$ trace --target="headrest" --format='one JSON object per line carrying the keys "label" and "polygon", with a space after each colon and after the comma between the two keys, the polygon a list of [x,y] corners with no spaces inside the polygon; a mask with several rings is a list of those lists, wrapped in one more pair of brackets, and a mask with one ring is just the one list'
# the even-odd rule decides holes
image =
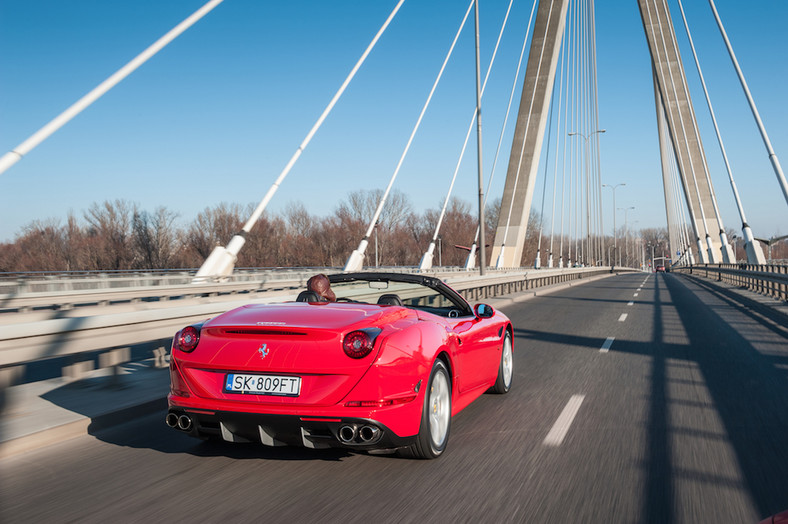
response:
{"label": "headrest", "polygon": [[403,306],[403,303],[399,296],[395,294],[384,294],[379,297],[377,304],[380,305],[390,305]]}
{"label": "headrest", "polygon": [[296,299],[297,302],[323,302],[320,298],[315,292],[311,291],[303,291],[299,293]]}

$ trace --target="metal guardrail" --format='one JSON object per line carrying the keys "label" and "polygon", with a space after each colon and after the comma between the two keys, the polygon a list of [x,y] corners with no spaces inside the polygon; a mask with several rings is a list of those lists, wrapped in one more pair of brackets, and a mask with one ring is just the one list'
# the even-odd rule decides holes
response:
{"label": "metal guardrail", "polygon": [[[38,360],[140,344],[170,337],[180,328],[193,322],[203,320],[244,304],[277,302],[294,300],[310,274],[298,278],[273,279],[281,288],[261,286],[259,281],[250,283],[256,291],[264,291],[253,295],[240,296],[229,292],[202,299],[187,305],[178,301],[146,304],[144,309],[111,313],[113,307],[105,307],[106,314],[26,321],[24,314],[18,316],[20,322],[0,325],[0,367],[17,365]],[[511,270],[491,271],[489,275],[482,277],[466,271],[435,272],[469,301],[478,301],[495,296],[611,272],[609,268],[597,268],[552,269],[554,270]],[[163,297],[175,292],[164,286],[143,286],[138,290],[124,293],[149,293],[152,287],[163,293],[155,296]],[[235,288],[237,281],[221,284],[210,284],[204,289]],[[182,285],[179,292],[183,294],[194,286]]]}
{"label": "metal guardrail", "polygon": [[673,271],[699,276],[723,282],[748,289],[752,291],[786,301],[788,301],[788,266],[784,265],[719,264],[703,264],[705,265],[682,266],[674,267]]}
{"label": "metal guardrail", "polygon": [[[289,270],[242,271],[224,278],[193,285],[194,271],[167,273],[124,273],[92,274],[75,276],[71,273],[0,280],[0,308],[5,309],[16,307],[34,307],[39,305],[70,306],[81,303],[96,303],[105,300],[117,301],[147,298],[170,297],[184,295],[207,294],[224,292],[231,293],[246,290],[253,290],[260,284],[270,287],[282,283],[300,282],[315,273],[307,269]],[[195,288],[201,290],[195,293],[188,291]],[[130,297],[122,297],[127,292]]]}
{"label": "metal guardrail", "polygon": [[[143,301],[162,301],[179,298],[208,297],[226,295],[268,293],[274,291],[286,291],[305,287],[306,280],[317,273],[336,273],[341,268],[272,268],[274,269],[236,271],[232,276],[216,278],[197,283],[192,282],[197,270],[163,272],[65,273],[53,273],[45,275],[29,274],[24,278],[0,280],[0,312],[25,311],[39,307],[65,309],[86,305],[104,305]],[[385,268],[389,272],[413,271],[413,268]],[[457,273],[450,269],[430,272],[441,275]]]}
{"label": "metal guardrail", "polygon": [[532,269],[519,271],[520,278],[512,278],[512,274],[491,274],[484,276],[473,275],[462,279],[449,277],[444,279],[448,284],[470,302],[482,300],[500,295],[524,291],[535,288],[566,282],[600,274],[610,273],[610,267],[592,267],[588,268],[542,269],[538,270]]}
{"label": "metal guardrail", "polygon": [[[101,275],[94,274],[75,276],[70,273],[0,282],[0,314],[19,311],[26,312],[34,308],[65,309],[89,305],[107,305],[145,301],[164,301],[178,299],[225,296],[226,300],[235,300],[240,293],[253,298],[261,294],[276,292],[283,294],[304,287],[308,278],[319,272],[334,273],[342,270],[338,268],[309,268],[287,269],[278,268],[266,270],[246,271],[206,282],[193,283],[194,271],[163,274],[157,273],[121,273]],[[514,269],[490,270],[490,275],[482,278],[501,284],[512,282],[511,274],[523,275],[527,272],[551,283],[568,280],[571,274],[600,270],[600,268],[567,268],[534,270]],[[460,282],[475,274],[461,268],[443,267],[422,272],[447,280]],[[414,272],[415,268],[397,266],[376,269],[388,272]],[[519,286],[507,287],[511,292],[529,288],[527,282]],[[472,295],[474,299],[490,296],[491,290]]]}

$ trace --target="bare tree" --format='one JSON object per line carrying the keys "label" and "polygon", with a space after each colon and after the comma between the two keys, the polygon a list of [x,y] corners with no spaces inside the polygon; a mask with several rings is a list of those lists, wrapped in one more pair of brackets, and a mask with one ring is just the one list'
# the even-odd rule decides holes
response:
{"label": "bare tree", "polygon": [[[666,256],[670,259],[670,248],[668,232],[666,228],[646,228],[640,230],[641,237],[646,250],[647,250],[646,256],[647,260],[651,258],[651,247],[653,247],[653,252],[655,257],[659,257]],[[620,241],[619,243],[619,249],[623,249]]]}
{"label": "bare tree", "polygon": [[37,220],[25,226],[21,235],[17,237],[15,244],[17,248],[13,262],[16,271],[62,271],[67,269],[66,254],[68,250],[62,229],[56,219]]}
{"label": "bare tree", "polygon": [[152,213],[135,210],[132,220],[132,240],[135,251],[134,265],[138,268],[160,269],[169,268],[177,247],[177,234],[174,227],[174,223],[178,215],[161,206]]}
{"label": "bare tree", "polygon": [[112,270],[129,269],[133,258],[130,242],[132,216],[135,206],[123,200],[106,201],[101,204],[94,203],[84,215],[88,224],[87,235],[90,239],[89,246],[92,269],[107,269]]}
{"label": "bare tree", "polygon": [[[0,246],[0,271],[65,270],[111,270],[139,268],[159,269],[200,266],[216,245],[226,245],[243,224],[242,218],[249,215],[253,206],[223,203],[203,210],[185,227],[177,227],[177,215],[161,206],[150,213],[127,201],[116,200],[93,204],[84,214],[83,224],[71,213],[63,227],[55,220],[34,222],[23,229],[14,242]],[[247,238],[238,258],[237,267],[314,266],[342,267],[364,233],[382,196],[382,190],[350,192],[330,216],[323,217],[312,215],[303,204],[297,202],[289,205],[279,217],[264,214]],[[406,195],[393,190],[369,242],[367,265],[374,265],[376,240],[379,265],[416,265],[431,239],[439,216],[438,208],[415,214]],[[471,246],[477,225],[477,216],[471,204],[454,197],[450,202],[443,221],[437,257],[445,265],[463,265],[468,252],[454,246]],[[539,217],[532,212],[523,262],[530,266],[536,251]],[[500,199],[488,204],[485,223],[488,245],[493,243]]]}
{"label": "bare tree", "polygon": [[[377,239],[378,258],[381,265],[389,265],[393,264],[399,250],[391,244],[391,240],[405,224],[412,212],[412,207],[406,194],[394,189],[389,195],[376,224],[367,253],[367,265],[374,265],[375,259],[375,240]],[[349,193],[347,200],[340,203],[335,213],[341,227],[345,232],[342,236],[342,244],[346,245],[344,259],[348,257],[366,231],[383,196],[384,191],[379,189],[373,190],[360,190]]]}
{"label": "bare tree", "polygon": [[186,233],[186,248],[192,251],[196,255],[197,265],[201,264],[210,254],[217,245],[226,245],[235,233],[239,232],[243,224],[241,217],[242,207],[237,204],[221,203],[212,208],[207,208],[200,212],[195,219],[189,226]]}
{"label": "bare tree", "polygon": [[[266,212],[259,219],[252,231],[247,235],[246,242],[238,257],[237,267],[275,267],[285,265],[286,253],[289,248],[290,241],[285,221],[280,217],[269,217]],[[249,216],[254,209],[254,205],[250,204],[242,216]]]}

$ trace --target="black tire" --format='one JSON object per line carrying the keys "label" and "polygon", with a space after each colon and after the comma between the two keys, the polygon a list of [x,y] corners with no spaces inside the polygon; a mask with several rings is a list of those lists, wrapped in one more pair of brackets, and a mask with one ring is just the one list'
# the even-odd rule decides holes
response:
{"label": "black tire", "polygon": [[445,363],[439,359],[434,362],[425,396],[420,427],[416,442],[407,448],[400,451],[400,455],[411,458],[428,459],[438,458],[445,450],[448,442],[451,423],[451,378]]}
{"label": "black tire", "polygon": [[513,372],[514,366],[511,334],[507,331],[502,345],[501,354],[497,379],[494,385],[491,389],[492,392],[498,394],[506,394],[510,390],[513,378]]}

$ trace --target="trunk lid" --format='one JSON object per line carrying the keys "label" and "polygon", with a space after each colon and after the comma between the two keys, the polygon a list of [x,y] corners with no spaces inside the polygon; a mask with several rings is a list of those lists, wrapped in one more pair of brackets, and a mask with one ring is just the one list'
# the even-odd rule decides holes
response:
{"label": "trunk lid", "polygon": [[[373,327],[380,328],[414,314],[409,309],[362,304],[327,303],[323,304],[289,303],[275,305],[248,305],[218,316],[202,326],[199,344],[193,353],[179,353],[178,357],[195,394],[202,397],[253,403],[299,405],[333,405],[345,397],[374,361],[383,338],[378,337],[370,354],[360,360],[347,357],[342,347],[344,336],[354,330]],[[285,377],[301,377],[301,387],[298,397],[231,393],[224,391],[227,375],[232,373]]]}

